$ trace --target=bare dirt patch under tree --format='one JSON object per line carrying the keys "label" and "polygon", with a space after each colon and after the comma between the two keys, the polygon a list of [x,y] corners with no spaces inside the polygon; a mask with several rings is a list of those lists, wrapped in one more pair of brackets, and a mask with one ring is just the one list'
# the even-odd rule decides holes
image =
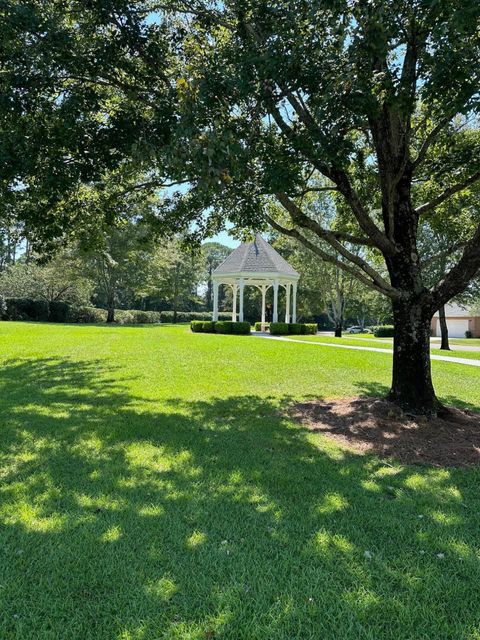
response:
{"label": "bare dirt patch under tree", "polygon": [[360,453],[373,453],[385,457],[394,457],[406,463],[421,463],[439,466],[468,466],[480,463],[480,413],[452,408],[443,408],[438,417],[427,421],[419,420],[404,414],[393,404],[383,399],[367,397],[359,397],[329,401],[314,401],[295,404],[291,409],[291,415],[311,431],[321,433]]}

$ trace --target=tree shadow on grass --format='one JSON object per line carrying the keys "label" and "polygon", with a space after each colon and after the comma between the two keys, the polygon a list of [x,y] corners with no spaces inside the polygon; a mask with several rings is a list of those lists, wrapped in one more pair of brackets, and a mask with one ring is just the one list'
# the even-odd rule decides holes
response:
{"label": "tree shadow on grass", "polygon": [[412,469],[349,453],[293,425],[278,409],[278,400],[249,395],[191,401],[174,397],[161,404],[132,396],[127,379],[103,362],[72,362],[53,359],[11,361],[0,371],[1,457],[0,638],[81,639],[230,638],[468,638],[478,629],[479,613],[475,587],[480,577],[475,550],[478,543],[478,499],[474,475],[435,469]]}
{"label": "tree shadow on grass", "polygon": [[[357,381],[356,384],[357,389],[360,396],[366,396],[383,398],[386,397],[389,391],[389,387],[380,383],[369,381]],[[442,403],[446,406],[456,407],[476,412],[480,412],[480,406],[466,401],[451,394],[437,394],[437,396]]]}
{"label": "tree shadow on grass", "polygon": [[390,458],[408,464],[428,464],[443,468],[448,467],[479,466],[480,462],[480,414],[469,413],[456,409],[442,410],[439,416],[426,421],[404,415],[399,409],[383,398],[362,396],[354,399],[323,401],[318,400],[296,403],[288,410],[291,417],[312,432],[326,436],[342,446],[359,453],[368,453]]}

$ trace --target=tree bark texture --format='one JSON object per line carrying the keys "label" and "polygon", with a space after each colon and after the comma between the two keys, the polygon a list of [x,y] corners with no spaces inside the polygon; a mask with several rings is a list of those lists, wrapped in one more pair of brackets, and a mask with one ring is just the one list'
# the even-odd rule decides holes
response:
{"label": "tree bark texture", "polygon": [[394,324],[395,328],[393,360],[392,385],[388,398],[397,404],[407,413],[414,415],[423,415],[432,416],[436,414],[440,406],[435,394],[431,376],[430,351],[430,334],[431,314],[426,305],[401,302],[393,303]]}

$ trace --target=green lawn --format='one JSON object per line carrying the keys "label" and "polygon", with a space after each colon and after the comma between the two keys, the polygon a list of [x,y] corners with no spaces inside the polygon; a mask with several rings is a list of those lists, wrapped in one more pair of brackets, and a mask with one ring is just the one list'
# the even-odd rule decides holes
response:
{"label": "green lawn", "polygon": [[[340,339],[333,336],[317,335],[306,335],[300,336],[294,335],[284,336],[293,339],[298,339],[306,341],[314,342],[362,347],[386,349],[393,349],[393,339],[389,338],[374,338],[373,336],[363,335],[359,337],[344,334]],[[451,341],[451,345],[456,347],[448,351],[443,351],[439,350],[440,342],[431,342],[431,354],[451,357],[457,357],[471,359],[480,359],[480,351],[461,350],[461,346],[465,345],[474,346],[480,346],[480,341],[474,339],[468,340],[463,340],[459,339],[458,341]]]}
{"label": "green lawn", "polygon": [[[280,410],[294,399],[383,393],[389,381],[391,361],[385,354],[301,345],[251,337],[191,334],[186,327],[113,327],[0,323],[1,384],[0,537],[0,640],[200,640],[218,638],[236,640],[421,640],[480,640],[480,516],[479,469],[459,470],[406,466],[348,452],[290,422]],[[480,371],[474,367],[433,362],[435,385],[443,400],[480,410]]]}

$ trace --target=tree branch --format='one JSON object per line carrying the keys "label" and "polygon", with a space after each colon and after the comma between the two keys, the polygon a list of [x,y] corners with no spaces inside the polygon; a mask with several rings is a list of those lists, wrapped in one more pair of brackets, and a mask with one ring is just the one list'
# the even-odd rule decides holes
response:
{"label": "tree branch", "polygon": [[[361,229],[371,240],[372,245],[378,248],[384,253],[388,255],[392,255],[396,253],[396,247],[376,225],[370,217],[368,213],[364,208],[345,171],[329,167],[315,158],[309,156],[308,159],[318,171],[331,180],[336,186],[339,192],[343,195],[350,207]],[[277,125],[284,134],[295,145],[295,133],[291,128],[284,120],[278,109],[277,105],[273,103],[272,97],[270,91],[270,109],[273,117]],[[304,148],[299,150],[304,153]]]}
{"label": "tree branch", "polygon": [[479,224],[474,234],[466,245],[460,260],[454,265],[439,284],[431,290],[433,305],[433,311],[437,310],[456,295],[465,290],[469,283],[476,275],[480,270],[480,226]]}
{"label": "tree branch", "polygon": [[308,128],[312,128],[319,132],[319,127],[317,123],[313,117],[307,106],[303,100],[301,101],[294,96],[292,92],[288,91],[287,90],[286,94],[288,101],[298,116],[301,122]]}
{"label": "tree branch", "polygon": [[380,287],[385,291],[394,292],[393,287],[374,269],[369,265],[367,261],[349,250],[340,242],[333,231],[324,228],[318,223],[307,216],[301,211],[297,205],[284,194],[278,193],[276,196],[282,205],[288,212],[294,223],[312,232],[320,238],[324,240],[338,253],[351,262],[356,265],[376,283]]}
{"label": "tree branch", "polygon": [[109,78],[104,75],[104,78],[99,77],[93,78],[82,76],[73,75],[69,74],[70,75],[63,76],[62,80],[69,80],[82,83],[111,88],[120,89],[126,93],[135,93],[135,98],[149,106],[151,106],[156,103],[144,95],[147,93],[152,93],[158,96],[158,94],[155,90],[138,87],[118,80]]}
{"label": "tree branch", "polygon": [[457,251],[462,248],[465,247],[466,243],[465,241],[460,241],[462,242],[455,243],[451,245],[447,248],[438,253],[431,256],[422,261],[421,264],[422,268],[423,268],[443,258],[450,256],[453,252]]}
{"label": "tree branch", "polygon": [[436,140],[441,130],[449,123],[453,116],[446,116],[437,123],[428,134],[425,139],[422,145],[416,158],[412,163],[413,172],[423,162],[430,147]]}
{"label": "tree branch", "polygon": [[353,212],[362,231],[370,237],[376,247],[382,251],[385,255],[393,255],[398,252],[395,244],[388,238],[374,222],[363,206],[357,193],[353,188],[345,171],[341,170],[337,170],[333,172],[331,179],[337,185],[340,192],[345,198]]}
{"label": "tree branch", "polygon": [[308,194],[308,193],[317,192],[322,192],[337,191],[338,193],[338,188],[333,186],[329,187],[325,186],[323,187],[312,187],[306,188],[303,190],[294,194],[293,193],[294,197],[300,197],[300,198]]}
{"label": "tree branch", "polygon": [[480,171],[478,171],[467,179],[448,188],[441,194],[430,201],[419,206],[415,211],[417,215],[421,215],[437,207],[454,194],[461,191],[477,181],[480,180]]}
{"label": "tree branch", "polygon": [[133,191],[152,188],[162,189],[186,184],[192,181],[188,180],[183,180],[168,182],[163,182],[160,180],[154,180],[156,179],[132,185],[122,190],[120,195],[125,195]]}
{"label": "tree branch", "polygon": [[317,222],[308,217],[285,193],[277,193],[276,196],[284,208],[288,211],[292,218],[292,220],[301,226],[309,229],[324,240],[330,240],[328,239],[348,242],[354,244],[365,246],[375,247],[374,243],[367,237],[360,236],[337,230],[325,229]]}
{"label": "tree branch", "polygon": [[378,292],[391,298],[396,298],[400,296],[399,292],[390,287],[391,290],[386,290],[354,267],[339,260],[316,245],[301,234],[295,229],[286,228],[277,222],[267,214],[265,214],[266,221],[275,229],[286,236],[294,238],[326,262],[336,266],[346,273],[354,277],[368,287]]}
{"label": "tree branch", "polygon": [[321,163],[310,148],[308,155],[305,154],[305,145],[297,145],[296,134],[292,128],[284,119],[276,103],[273,91],[267,85],[265,88],[267,95],[268,108],[275,122],[282,133],[283,133],[301,155],[306,155],[306,159],[323,175],[331,179],[331,168],[322,162]]}

